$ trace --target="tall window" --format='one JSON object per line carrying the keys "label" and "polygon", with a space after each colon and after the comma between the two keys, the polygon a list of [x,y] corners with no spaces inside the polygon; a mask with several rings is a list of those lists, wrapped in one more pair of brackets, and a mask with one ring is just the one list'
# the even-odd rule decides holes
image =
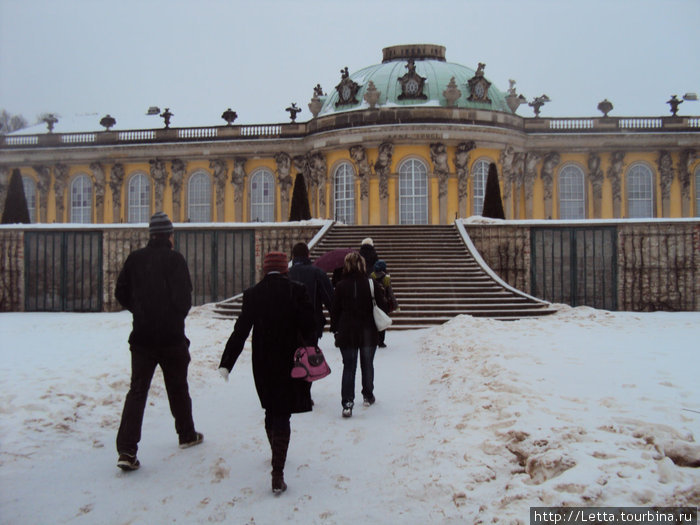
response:
{"label": "tall window", "polygon": [[74,178],[71,184],[71,205],[70,222],[75,223],[92,223],[92,181],[87,175],[81,174]]}
{"label": "tall window", "polygon": [[28,176],[22,176],[22,179],[25,196],[29,213],[30,221],[35,224],[36,221],[36,185],[35,180]]}
{"label": "tall window", "polygon": [[251,205],[250,220],[262,222],[274,222],[274,175],[268,170],[262,169],[253,173],[251,177],[250,188],[250,199]]}
{"label": "tall window", "polygon": [[559,215],[560,219],[569,220],[586,219],[585,206],[585,176],[581,168],[575,165],[566,165],[560,171],[558,180],[559,200]]}
{"label": "tall window", "polygon": [[483,207],[485,195],[485,191],[490,161],[486,160],[479,160],[473,164],[472,170],[473,192],[473,215],[481,215],[483,211]]}
{"label": "tall window", "polygon": [[204,172],[197,172],[190,177],[188,184],[188,219],[192,222],[210,222],[212,219],[212,190],[211,181],[208,174]]}
{"label": "tall window", "polygon": [[354,224],[355,220],[355,195],[354,186],[355,174],[352,165],[346,162],[344,162],[337,167],[334,177],[335,199],[335,220],[348,224]]}
{"label": "tall window", "polygon": [[139,223],[148,222],[150,217],[150,183],[149,178],[144,174],[140,173],[130,177],[128,185],[128,223]]}
{"label": "tall window", "polygon": [[399,168],[399,213],[400,224],[428,224],[428,186],[427,169],[424,163],[415,159],[410,159],[403,162]]}
{"label": "tall window", "polygon": [[647,166],[643,164],[636,164],[631,167],[628,172],[626,182],[627,187],[628,215],[629,218],[650,218],[654,216],[653,209],[653,199],[654,195],[653,188],[653,175],[651,169]]}
{"label": "tall window", "polygon": [[696,204],[695,209],[695,216],[700,218],[700,164],[695,171],[695,200]]}

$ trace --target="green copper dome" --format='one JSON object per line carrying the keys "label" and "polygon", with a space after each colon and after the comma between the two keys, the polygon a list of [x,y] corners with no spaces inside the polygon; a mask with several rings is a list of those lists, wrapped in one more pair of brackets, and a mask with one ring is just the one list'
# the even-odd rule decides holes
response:
{"label": "green copper dome", "polygon": [[[366,109],[370,107],[364,96],[371,88],[370,81],[379,94],[375,107],[409,107],[432,106],[470,108],[513,113],[506,102],[506,95],[484,77],[484,66],[480,64],[476,71],[459,64],[447,62],[445,58],[445,47],[427,44],[392,46],[383,50],[383,63],[370,66],[350,74],[346,72],[345,77],[337,87],[327,91],[319,116],[355,110]],[[444,94],[454,77],[455,89],[462,93],[450,103]],[[341,91],[344,85],[352,87],[352,81],[358,89],[355,94],[342,99]],[[417,82],[411,81],[412,77],[422,83],[422,87],[416,87]],[[350,95],[347,88],[345,94]]]}

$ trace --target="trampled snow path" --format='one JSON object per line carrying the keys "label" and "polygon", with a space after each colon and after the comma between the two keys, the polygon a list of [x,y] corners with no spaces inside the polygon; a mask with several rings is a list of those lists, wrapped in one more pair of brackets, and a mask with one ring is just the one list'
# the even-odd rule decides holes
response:
{"label": "trampled snow path", "polygon": [[141,471],[125,474],[115,467],[114,439],[129,376],[128,334],[131,320],[129,314],[1,314],[0,427],[0,520],[4,523],[276,523],[283,520],[299,523],[492,523],[527,523],[529,506],[558,505],[700,505],[700,470],[672,463],[700,458],[696,440],[700,429],[700,388],[697,380],[700,313],[631,314],[562,307],[554,317],[505,323],[463,316],[432,330],[388,333],[389,349],[378,351],[376,362],[376,406],[356,408],[352,420],[340,418],[340,357],[327,334],[321,344],[334,372],[313,387],[314,413],[292,417],[293,433],[286,471],[289,491],[275,499],[269,489],[269,449],[263,429],[263,416],[252,383],[249,353],[245,352],[226,384],[216,373],[219,357],[233,323],[211,319],[207,306],[192,310],[186,329],[192,341],[190,379],[196,425],[206,436],[201,446],[179,451],[160,373],[153,380],[140,449]]}

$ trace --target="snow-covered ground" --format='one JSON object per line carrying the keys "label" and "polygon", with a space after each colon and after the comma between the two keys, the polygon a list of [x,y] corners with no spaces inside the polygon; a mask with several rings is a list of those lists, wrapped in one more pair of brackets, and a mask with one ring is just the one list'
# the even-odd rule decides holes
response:
{"label": "snow-covered ground", "polygon": [[388,348],[379,350],[376,359],[376,406],[356,408],[352,419],[341,419],[340,393],[341,361],[329,334],[321,342],[334,373],[313,386],[314,413],[292,416],[292,438],[285,475],[290,489],[277,499],[270,494],[270,454],[263,426],[263,415],[252,384],[249,351],[244,353],[226,384],[215,371],[232,322],[213,319],[207,306],[192,310],[186,328],[192,342],[190,380],[196,426],[206,436],[202,446],[179,450],[160,372],[155,376],[144,421],[139,472],[125,473],[116,468],[115,436],[129,380],[129,313],[104,314],[0,313],[0,521],[5,524],[52,523],[98,524],[227,523],[264,525],[285,522],[309,524],[417,524],[528,523],[529,506],[700,505],[700,469],[674,464],[700,460],[700,394],[699,369],[700,313],[617,313],[562,306],[555,316],[506,323],[463,316],[435,329],[388,333]]}

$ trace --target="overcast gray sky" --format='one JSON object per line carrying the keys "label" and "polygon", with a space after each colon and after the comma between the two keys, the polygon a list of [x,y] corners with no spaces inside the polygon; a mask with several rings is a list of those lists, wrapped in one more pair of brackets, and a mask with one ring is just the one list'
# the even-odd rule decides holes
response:
{"label": "overcast gray sky", "polygon": [[[492,0],[488,1],[448,0],[253,0],[0,0],[0,108],[34,121],[38,114],[51,111],[64,117],[89,113],[120,115],[145,113],[149,105],[168,106],[175,115],[172,125],[221,124],[220,114],[229,106],[239,113],[238,123],[268,123],[289,121],[284,109],[294,100],[303,110],[297,120],[306,121],[311,117],[307,105],[317,82],[329,93],[340,80],[340,69],[347,66],[351,72],[382,61],[382,47],[411,43],[431,43],[446,46],[446,59],[476,69],[478,62],[486,63],[486,77],[504,91],[510,78],[517,80],[516,88],[529,99],[545,93],[553,100],[541,110],[543,116],[600,116],[595,106],[606,97],[615,105],[612,116],[669,115],[668,100],[671,94],[700,93],[700,0]],[[684,102],[679,114],[700,115],[700,102]],[[531,108],[521,107],[518,114],[532,115]]]}

